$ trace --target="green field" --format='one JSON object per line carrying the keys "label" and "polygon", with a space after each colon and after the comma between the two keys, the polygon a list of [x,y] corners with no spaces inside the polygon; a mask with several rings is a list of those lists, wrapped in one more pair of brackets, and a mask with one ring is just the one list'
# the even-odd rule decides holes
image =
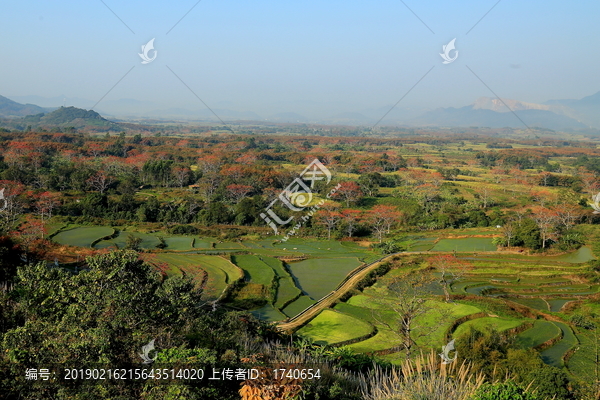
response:
{"label": "green field", "polygon": [[296,280],[300,289],[314,300],[318,300],[328,294],[335,289],[342,280],[346,277],[348,273],[362,264],[357,258],[349,258],[318,258],[289,263],[289,268],[293,276]]}
{"label": "green field", "polygon": [[246,281],[267,286],[271,285],[275,276],[274,270],[257,256],[251,255],[237,255],[232,257],[232,262],[242,269],[244,272]]}
{"label": "green field", "polygon": [[218,297],[226,287],[226,286],[242,276],[242,271],[237,267],[227,260],[219,256],[215,256],[191,254],[175,254],[163,253],[157,255],[157,260],[168,264],[171,268],[172,273],[184,273],[189,276],[194,277],[198,276],[202,269],[208,273],[208,281],[205,289],[204,296],[208,299],[214,299]]}
{"label": "green field", "polygon": [[52,240],[60,244],[83,247],[91,247],[93,242],[102,238],[110,235],[114,232],[113,228],[107,227],[80,227],[60,232],[53,237]]}
{"label": "green field", "polygon": [[211,249],[213,245],[216,241],[216,239],[210,238],[200,238],[196,237],[194,241],[194,248],[199,249]]}
{"label": "green field", "polygon": [[[393,348],[400,339],[384,325],[380,321],[395,317],[394,313],[386,309],[386,301],[395,301],[391,298],[377,299],[367,295],[357,295],[350,298],[347,302],[337,304],[334,309],[356,318],[375,325],[378,330],[378,334],[364,341],[351,345],[357,351],[372,351]],[[481,312],[480,308],[470,305],[458,303],[447,303],[435,300],[430,300],[425,304],[429,311],[415,319],[415,327],[420,327],[413,330],[417,344],[424,348],[442,345],[445,338],[445,334],[454,320],[461,317]]]}
{"label": "green field", "polygon": [[561,336],[561,331],[557,325],[549,321],[539,320],[534,323],[533,327],[517,335],[516,344],[524,348],[529,348],[538,346],[549,340]]}
{"label": "green field", "polygon": [[263,307],[259,309],[251,311],[252,314],[258,318],[271,322],[275,322],[283,320],[287,317],[282,313],[276,309],[270,304],[268,304]]}
{"label": "green field", "polygon": [[484,330],[487,328],[492,328],[499,331],[503,331],[517,327],[526,321],[523,319],[517,319],[494,317],[485,317],[468,321],[458,326],[456,330],[453,335],[455,338],[463,335],[467,333],[470,327],[480,330]]}
{"label": "green field", "polygon": [[475,237],[471,238],[445,239],[440,239],[430,251],[450,252],[454,251],[459,252],[467,252],[496,251],[497,249],[493,243],[491,238],[482,238]]}
{"label": "green field", "polygon": [[291,317],[295,316],[316,302],[308,296],[303,295],[283,309],[282,311],[286,316]]}
{"label": "green field", "polygon": [[366,335],[372,332],[373,328],[371,325],[361,320],[348,315],[330,310],[324,310],[308,324],[299,330],[297,334],[311,339],[318,344],[334,344]]}
{"label": "green field", "polygon": [[355,253],[360,254],[370,252],[367,248],[362,247],[352,242],[345,242],[321,240],[309,240],[294,238],[290,238],[288,241],[274,244],[271,246],[275,249],[283,249],[296,251],[317,256],[348,256],[348,253]]}
{"label": "green field", "polygon": [[377,327],[378,331],[376,335],[363,341],[349,345],[348,347],[357,352],[369,352],[389,349],[397,346],[401,344],[401,341],[397,334],[393,332],[388,329]]}
{"label": "green field", "polygon": [[576,337],[569,326],[560,322],[553,322],[562,332],[563,338],[553,346],[541,352],[541,358],[546,364],[560,368],[564,366],[562,358],[569,350],[578,344],[578,341]]}
{"label": "green field", "polygon": [[588,381],[592,382],[596,380],[595,373],[596,359],[597,355],[598,341],[597,332],[582,330],[576,335],[579,342],[577,349],[569,360],[568,367],[569,371],[575,376]]}
{"label": "green field", "polygon": [[[294,239],[278,243],[271,239],[218,243],[218,239],[121,231],[116,238],[97,242],[96,248],[125,247],[127,236],[131,234],[142,239],[141,248],[154,250],[159,242],[157,236],[163,236],[167,247],[156,255],[158,261],[169,264],[168,275],[183,274],[199,280],[205,270],[208,275],[203,297],[207,299],[216,299],[230,283],[243,276],[248,284],[242,296],[253,295],[275,286],[273,302],[251,312],[258,317],[267,321],[280,321],[296,315],[336,288],[348,273],[363,263],[377,259],[380,255],[353,242]],[[451,293],[490,296],[486,290],[493,289],[493,293],[503,293],[512,301],[543,312],[558,312],[564,304],[579,296],[597,293],[600,287],[574,278],[585,271],[587,267],[584,263],[594,258],[590,248],[585,246],[576,251],[558,256],[532,256],[511,253],[477,254],[472,253],[495,251],[490,239],[478,237],[438,240],[434,237],[417,237],[410,240],[410,251],[436,251],[455,252],[474,267],[465,278],[453,284]],[[296,333],[320,343],[332,344],[366,335],[376,329],[375,336],[348,346],[356,352],[365,352],[392,349],[400,344],[398,336],[377,320],[393,316],[379,296],[393,277],[405,273],[405,268],[390,271],[373,286],[365,288],[362,294],[352,296],[348,301],[336,305],[333,310],[325,310]],[[522,347],[530,349],[562,334],[562,339],[541,353],[543,360],[550,365],[562,366],[564,353],[577,344],[577,339],[567,324],[536,320],[532,328],[518,334],[515,341]],[[445,334],[453,321],[464,316],[480,312],[482,308],[466,304],[429,300],[431,307],[443,311],[446,316],[443,321],[436,312],[430,312],[417,318],[414,326],[436,326],[426,335],[415,327],[414,334],[418,348],[427,349],[443,344]],[[114,233],[111,227],[79,227],[57,233],[52,239],[59,243],[90,248],[91,243]],[[457,327],[453,337],[463,335],[472,326],[479,329],[490,327],[502,331],[514,328],[531,320],[527,318],[490,316],[467,321]],[[589,354],[579,351],[572,358],[573,368],[583,370],[585,365],[589,365]],[[220,256],[203,254],[207,252],[238,252],[246,250],[253,255],[238,254],[231,256],[233,263]],[[300,257],[305,256],[310,258],[285,264],[274,256]],[[439,283],[434,283],[433,295],[442,295]],[[580,335],[580,341],[590,341],[586,335]],[[195,249],[201,254],[181,253]],[[59,231],[63,226],[57,225],[52,228]],[[398,354],[386,356],[396,359]]]}
{"label": "green field", "polygon": [[182,250],[192,250],[192,237],[184,236],[176,236],[174,237],[165,237],[164,240],[167,245],[166,250],[171,250],[175,251]]}
{"label": "green field", "polygon": [[127,237],[130,235],[143,239],[139,246],[144,249],[151,249],[156,247],[160,242],[157,237],[158,236],[153,235],[135,232],[120,231],[117,237],[113,239],[107,240],[103,240],[97,243],[94,247],[98,249],[111,248],[115,248],[122,249],[126,247],[127,241]]}

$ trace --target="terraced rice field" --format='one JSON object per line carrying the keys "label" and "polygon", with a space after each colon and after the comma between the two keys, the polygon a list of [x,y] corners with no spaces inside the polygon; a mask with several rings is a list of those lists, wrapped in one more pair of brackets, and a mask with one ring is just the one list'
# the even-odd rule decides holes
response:
{"label": "terraced rice field", "polygon": [[455,251],[458,252],[479,252],[496,251],[497,247],[492,242],[492,238],[479,238],[476,237],[472,238],[446,239],[440,239],[430,251],[451,252]]}
{"label": "terraced rice field", "polygon": [[192,242],[193,238],[188,236],[174,236],[172,237],[168,237],[164,238],[166,245],[167,245],[166,250],[180,251],[183,250],[192,250]]}
{"label": "terraced rice field", "polygon": [[315,303],[315,301],[306,295],[303,295],[283,309],[282,311],[287,317],[292,317],[298,314],[308,307]]}
{"label": "terraced rice field", "polygon": [[157,236],[153,235],[135,232],[120,231],[117,237],[113,239],[107,240],[103,240],[96,244],[94,247],[98,249],[110,248],[117,249],[121,249],[126,248],[127,238],[130,235],[143,239],[139,246],[144,249],[151,249],[156,247],[160,242]]}
{"label": "terraced rice field", "polygon": [[516,342],[519,345],[524,348],[529,348],[536,347],[552,339],[560,337],[562,334],[560,328],[553,322],[542,320],[535,321],[535,322],[533,327],[517,335]]}
{"label": "terraced rice field", "polygon": [[485,317],[468,321],[458,326],[458,327],[454,333],[453,337],[458,337],[463,335],[467,333],[470,327],[475,328],[479,330],[484,330],[487,328],[492,328],[499,331],[504,331],[510,329],[515,328],[521,325],[525,321],[522,319],[502,318],[498,317]]}
{"label": "terraced rice field", "polygon": [[357,258],[317,258],[294,262],[289,263],[289,269],[295,280],[297,286],[305,293],[314,300],[318,300],[333,291],[349,272],[353,270],[362,264]]}
{"label": "terraced rice field", "polygon": [[232,262],[242,269],[244,273],[246,281],[267,286],[270,286],[273,282],[275,275],[274,270],[257,256],[251,255],[237,255],[232,257]]}
{"label": "terraced rice field", "polygon": [[569,360],[568,365],[569,371],[575,376],[591,382],[595,381],[595,379],[596,351],[598,339],[596,336],[598,334],[594,331],[581,330],[576,336],[579,343],[576,348],[577,349]]}
{"label": "terraced rice field", "polygon": [[[168,248],[156,255],[157,260],[169,264],[169,275],[185,274],[200,279],[204,270],[209,275],[204,294],[205,299],[216,299],[228,285],[243,276],[251,284],[278,288],[272,303],[251,312],[266,321],[279,321],[296,315],[336,288],[348,273],[363,263],[381,257],[375,253],[352,242],[293,239],[278,244],[272,239],[219,243],[215,238],[163,235]],[[572,281],[572,276],[584,272],[586,267],[583,263],[593,258],[590,248],[584,247],[572,253],[553,257],[502,253],[473,255],[468,253],[495,251],[490,238],[442,239],[436,242],[436,238],[419,238],[411,241],[410,251],[455,251],[474,266],[470,275],[452,285],[452,293],[496,296],[503,292],[511,300],[543,312],[556,312],[567,302],[579,296],[599,292],[599,285]],[[367,352],[392,349],[399,345],[399,337],[379,322],[383,318],[394,318],[393,313],[372,296],[380,295],[394,275],[402,274],[405,270],[393,270],[373,286],[330,309],[326,309],[296,333],[322,343],[337,343],[374,333],[374,336],[348,346],[356,352]],[[523,347],[535,347],[555,337],[561,337],[560,341],[542,352],[542,359],[550,365],[563,366],[563,355],[577,343],[577,338],[565,323],[489,316],[467,321],[458,326],[452,336],[457,337],[467,332],[470,326],[480,328],[492,327],[500,331],[514,328],[526,322],[534,322],[533,327],[519,334],[516,341]],[[448,311],[448,321],[440,322],[433,313],[424,315],[417,325],[440,325],[426,338],[419,338],[419,329],[415,330],[417,345],[422,348],[439,347],[445,339],[445,335],[452,321],[464,316],[481,312],[478,307],[457,303],[448,304],[437,300],[431,300],[436,308]],[[52,239],[59,243],[89,248],[93,242],[114,233],[111,227],[79,227],[57,233]],[[95,248],[124,247],[129,232],[123,231],[116,238],[99,242]],[[134,236],[142,238],[141,247],[153,250],[159,242],[156,235],[133,232]],[[572,362],[574,370],[589,364],[588,355],[578,351],[573,355]],[[252,255],[232,255],[233,264],[221,256],[202,254],[213,252],[238,252],[249,251]],[[301,257],[307,256],[312,258],[285,264],[273,256]],[[396,361],[403,356],[400,352],[385,357]],[[434,283],[433,295],[441,295],[439,283]],[[579,336],[582,341],[591,340],[584,334]]]}
{"label": "terraced rice field", "polygon": [[361,320],[340,312],[329,310],[325,310],[308,324],[299,330],[298,334],[304,337],[312,339],[316,344],[333,344],[345,341],[367,335],[373,331],[373,327],[369,324]]}
{"label": "terraced rice field", "polygon": [[285,242],[272,244],[270,248],[274,250],[280,250],[289,251],[297,253],[309,255],[313,257],[333,258],[344,257],[357,257],[357,258],[373,256],[375,253],[366,248],[359,245],[353,242],[346,242],[319,240],[308,240],[292,238]]}
{"label": "terraced rice field", "polygon": [[195,254],[177,254],[161,253],[156,256],[158,261],[167,263],[172,269],[172,273],[176,274],[186,273],[187,276],[196,277],[200,275],[202,270],[208,272],[208,281],[205,290],[204,296],[208,299],[216,299],[228,285],[242,276],[243,272],[236,266],[227,260],[221,257]]}
{"label": "terraced rice field", "polygon": [[268,304],[263,307],[259,309],[250,312],[255,316],[263,320],[271,322],[275,322],[283,320],[287,318],[286,316],[277,309],[270,304]]}
{"label": "terraced rice field", "polygon": [[200,238],[196,237],[194,241],[194,248],[197,249],[211,249],[213,245],[217,240],[212,238]]}
{"label": "terraced rice field", "polygon": [[[348,346],[352,349],[359,352],[366,352],[391,349],[399,345],[400,340],[397,334],[381,323],[382,320],[390,321],[397,316],[385,306],[385,301],[366,295],[357,295],[352,297],[346,302],[337,304],[333,309],[375,326],[377,330],[376,335],[365,340]],[[429,301],[427,306],[431,311],[417,318],[414,325],[422,328],[414,330],[417,345],[427,347],[442,345],[447,331],[453,321],[464,316],[482,312],[478,307],[458,303],[450,304],[439,301]],[[388,301],[395,301],[391,297]],[[297,332],[301,334],[302,330]]]}
{"label": "terraced rice field", "polygon": [[113,228],[107,227],[80,227],[60,232],[53,237],[52,240],[60,244],[83,247],[91,247],[92,243],[97,240],[110,235],[114,232]]}
{"label": "terraced rice field", "polygon": [[541,352],[541,358],[546,364],[560,368],[564,366],[564,362],[562,358],[569,350],[578,344],[578,341],[572,330],[566,324],[559,322],[553,322],[562,332],[562,339],[553,346]]}

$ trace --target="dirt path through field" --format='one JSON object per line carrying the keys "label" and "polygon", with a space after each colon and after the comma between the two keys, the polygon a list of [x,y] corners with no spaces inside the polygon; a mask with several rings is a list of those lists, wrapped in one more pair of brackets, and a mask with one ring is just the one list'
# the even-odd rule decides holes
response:
{"label": "dirt path through field", "polygon": [[[340,298],[349,291],[369,273],[377,268],[383,263],[394,256],[408,253],[404,252],[400,253],[391,254],[376,261],[370,264],[364,265],[356,269],[342,282],[338,288],[322,298],[317,302],[286,322],[281,322],[277,325],[279,329],[288,332],[294,331],[318,315],[322,310],[331,306]],[[414,251],[412,254],[418,253]]]}

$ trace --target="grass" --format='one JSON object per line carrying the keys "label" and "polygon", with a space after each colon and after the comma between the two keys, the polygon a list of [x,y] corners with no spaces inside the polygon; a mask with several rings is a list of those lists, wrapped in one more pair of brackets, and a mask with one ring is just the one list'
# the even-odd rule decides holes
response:
{"label": "grass", "polygon": [[458,303],[450,303],[434,300],[428,300],[425,305],[431,310],[416,318],[414,322],[415,329],[413,331],[415,335],[414,339],[419,346],[429,348],[434,347],[438,347],[444,344],[445,334],[450,326],[456,319],[469,315],[478,313],[482,311],[480,308],[470,305]]}
{"label": "grass", "polygon": [[353,242],[343,242],[332,240],[323,240],[291,238],[288,241],[274,244],[269,244],[270,248],[277,250],[284,250],[291,251],[314,257],[325,257],[329,258],[338,257],[346,257],[355,256],[360,258],[372,256],[376,253]]}
{"label": "grass", "polygon": [[94,241],[110,235],[114,232],[113,228],[100,226],[96,227],[80,227],[60,232],[53,237],[52,240],[60,244],[83,247],[90,247]]}
{"label": "grass", "polygon": [[452,251],[461,252],[493,251],[498,250],[492,242],[492,238],[480,238],[474,237],[472,238],[444,239],[439,240],[435,246],[430,251],[450,252]]}
{"label": "grass", "polygon": [[[435,300],[429,300],[425,305],[430,311],[416,318],[414,322],[413,338],[421,348],[428,348],[441,346],[445,338],[445,334],[453,321],[464,316],[481,312],[480,308],[472,305],[457,303],[447,303]],[[383,318],[394,318],[393,312],[385,309],[385,301],[378,300],[366,295],[352,296],[346,303],[338,303],[334,309],[375,325],[379,331],[377,335],[362,342],[351,345],[355,351],[367,352],[391,348],[399,342],[398,337],[379,321]],[[378,308],[383,310],[373,312]],[[389,339],[393,339],[391,344]]]}
{"label": "grass", "polygon": [[217,298],[228,285],[237,279],[242,276],[242,271],[227,260],[218,256],[213,256],[193,254],[175,254],[161,253],[156,256],[158,261],[167,263],[168,265],[181,271],[192,277],[198,277],[203,269],[208,273],[208,281],[205,287],[205,297],[212,299]]}
{"label": "grass", "polygon": [[216,249],[244,249],[244,247],[242,244],[234,242],[225,242],[221,243],[216,243],[214,247]]}
{"label": "grass", "polygon": [[308,324],[299,330],[297,334],[311,339],[318,344],[334,344],[362,336],[366,335],[372,332],[373,328],[370,324],[346,314],[326,309],[324,310]]}
{"label": "grass", "polygon": [[524,319],[506,318],[485,317],[467,321],[459,326],[456,330],[453,335],[454,338],[459,337],[467,333],[470,326],[479,330],[484,330],[487,328],[492,328],[499,331],[503,331],[511,329],[519,326],[525,321]]}
{"label": "grass", "polygon": [[595,336],[597,335],[595,331],[587,331],[583,330],[576,335],[579,342],[580,343],[572,357],[569,359],[568,366],[569,370],[573,375],[582,380],[586,380],[592,382],[596,379],[595,374],[598,338]]}
{"label": "grass", "polygon": [[175,251],[188,250],[192,250],[192,237],[184,236],[177,236],[173,237],[165,237],[164,240],[167,245],[166,249]]}
{"label": "grass", "polygon": [[282,261],[278,259],[271,257],[260,257],[260,260],[267,265],[273,269],[275,273],[278,277],[290,277],[290,275],[286,269],[285,268]]}
{"label": "grass", "polygon": [[287,317],[278,310],[274,308],[271,304],[268,304],[263,307],[257,310],[250,311],[252,314],[258,318],[271,322],[274,322],[283,320]]}
{"label": "grass", "polygon": [[147,234],[135,232],[120,231],[117,237],[113,239],[108,240],[104,240],[96,244],[94,248],[100,249],[114,247],[121,249],[125,248],[127,243],[127,237],[130,235],[141,238],[142,242],[140,243],[140,247],[146,249],[151,249],[156,247],[160,242],[156,236],[154,235]]}
{"label": "grass", "polygon": [[381,350],[385,350],[400,345],[401,341],[397,334],[388,329],[377,327],[378,331],[376,335],[363,341],[349,345],[347,346],[351,349],[356,352],[363,353]]}
{"label": "grass", "polygon": [[211,249],[214,242],[216,242],[216,239],[210,238],[200,238],[196,237],[194,241],[194,248],[197,249]]}
{"label": "grass", "polygon": [[289,317],[293,317],[316,302],[308,296],[303,295],[283,309],[282,312]]}
{"label": "grass", "polygon": [[540,355],[542,359],[546,364],[560,368],[564,366],[562,358],[571,348],[578,344],[578,340],[568,325],[560,322],[553,322],[562,332],[563,338],[553,346],[543,351]]}
{"label": "grass", "polygon": [[285,303],[296,297],[302,293],[301,290],[296,287],[292,278],[290,277],[284,277],[279,279],[276,300],[275,307],[281,309]]}
{"label": "grass", "polygon": [[334,308],[336,310],[355,317],[372,323],[376,322],[371,309],[357,306],[351,304],[345,303],[337,303]]}
{"label": "grass", "polygon": [[522,298],[515,298],[510,300],[513,301],[513,302],[524,305],[528,307],[542,311],[549,311],[548,306],[548,305],[543,299],[537,298],[528,299]]}
{"label": "grass", "polygon": [[351,271],[362,264],[357,258],[349,258],[323,258],[309,259],[297,262],[289,263],[289,268],[292,274],[295,278],[301,290],[313,299],[317,300],[323,297],[335,289],[338,285],[346,276]]}
{"label": "grass", "polygon": [[246,281],[267,286],[271,285],[275,276],[274,270],[257,256],[251,255],[237,255],[232,257],[232,261],[239,267],[244,270]]}
{"label": "grass", "polygon": [[524,348],[529,348],[539,346],[547,341],[560,336],[562,331],[552,322],[543,320],[539,320],[535,322],[533,327],[517,335],[516,340],[516,344]]}

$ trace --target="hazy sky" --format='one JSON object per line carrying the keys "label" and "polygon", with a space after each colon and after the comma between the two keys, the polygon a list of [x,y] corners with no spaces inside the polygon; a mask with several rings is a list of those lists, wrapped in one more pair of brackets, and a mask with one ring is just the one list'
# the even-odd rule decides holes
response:
{"label": "hazy sky", "polygon": [[[395,103],[433,67],[431,71],[400,103],[399,107],[459,107],[472,103],[477,97],[493,95],[467,68],[467,64],[498,96],[536,103],[559,98],[580,98],[600,91],[600,1],[528,0],[417,1],[403,0],[424,22],[426,26],[399,0],[287,0],[202,0],[173,28],[198,0],[159,1],[113,0],[59,1],[0,1],[0,94],[7,96],[37,95],[78,97],[97,102],[122,78],[103,101],[127,98],[156,102],[166,107],[204,108],[166,66],[170,67],[200,98],[213,108],[228,107],[268,115],[270,111],[294,111],[297,105],[312,101],[334,110],[355,111],[388,107]],[[455,37],[459,58],[450,65],[442,65],[442,46]],[[138,56],[143,44],[155,37],[156,60],[144,66]],[[467,34],[470,29],[496,4],[494,8]],[[107,6],[125,22],[120,21]]]}

